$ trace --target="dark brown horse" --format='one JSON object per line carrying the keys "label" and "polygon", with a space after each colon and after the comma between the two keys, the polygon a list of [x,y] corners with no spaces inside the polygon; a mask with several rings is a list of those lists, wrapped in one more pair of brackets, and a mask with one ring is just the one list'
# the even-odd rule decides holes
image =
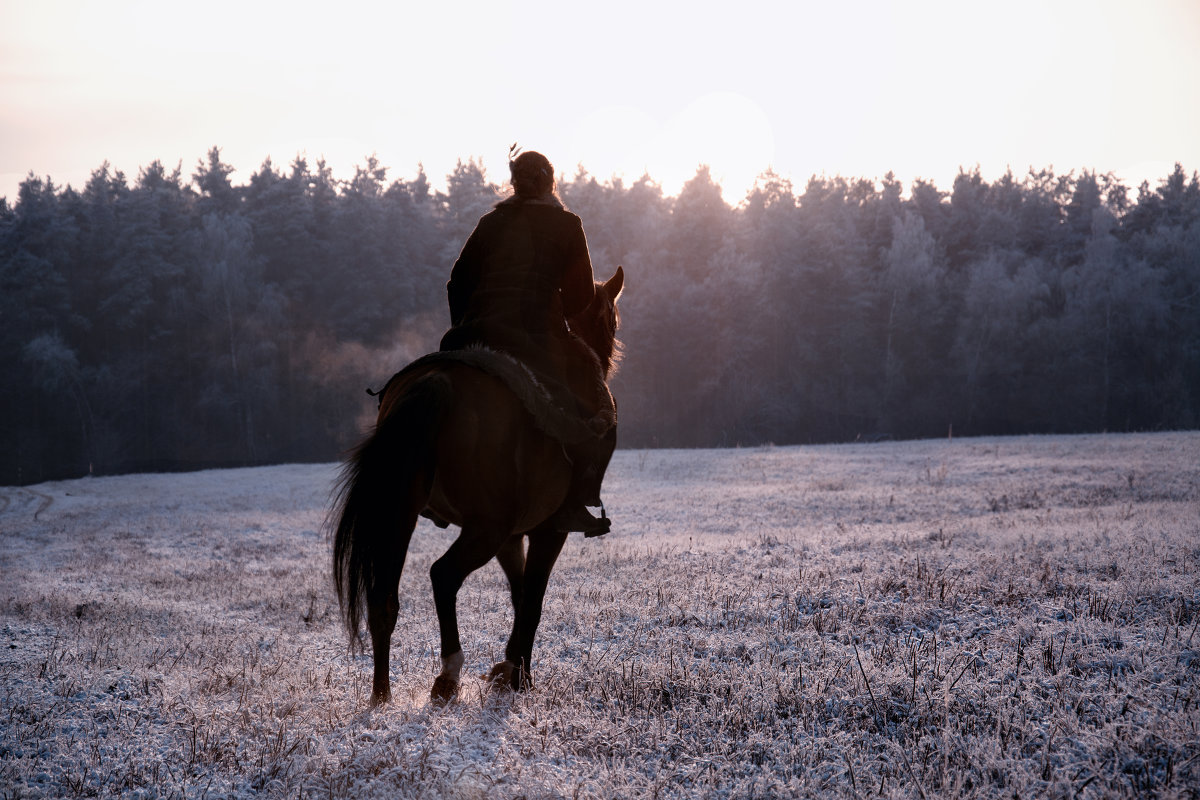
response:
{"label": "dark brown horse", "polygon": [[[446,702],[457,693],[463,661],[456,612],[456,594],[468,575],[496,557],[509,580],[515,619],[503,661],[493,667],[490,678],[520,690],[529,684],[531,653],[549,576],[567,537],[546,523],[565,499],[571,471],[561,444],[541,431],[516,395],[497,378],[463,363],[438,363],[402,374],[384,389],[375,431],[353,451],[344,469],[336,506],[337,518],[333,550],[333,576],[345,623],[353,640],[357,641],[364,605],[374,656],[372,705],[390,698],[389,648],[398,613],[398,585],[411,535],[423,510],[462,528],[459,536],[430,571],[441,636],[442,669],[430,692],[434,702]],[[569,322],[572,331],[595,352],[607,375],[613,366],[616,349],[617,299],[623,287],[623,271],[619,266],[611,279],[598,285],[592,304]]]}

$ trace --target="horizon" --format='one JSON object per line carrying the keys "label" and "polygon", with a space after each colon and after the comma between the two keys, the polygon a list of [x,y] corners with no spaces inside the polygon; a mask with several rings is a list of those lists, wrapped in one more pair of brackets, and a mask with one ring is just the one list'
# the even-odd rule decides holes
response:
{"label": "horizon", "polygon": [[[790,183],[796,194],[802,194],[809,181],[823,179],[867,180],[877,187],[890,174],[902,186],[902,198],[910,198],[912,186],[918,181],[930,183],[939,190],[949,193],[958,174],[971,174],[978,170],[985,184],[993,184],[1009,172],[1019,183],[1032,173],[1049,170],[1057,177],[1089,173],[1099,176],[1111,175],[1121,185],[1135,193],[1144,182],[1152,191],[1163,185],[1179,166],[1188,177],[1200,176],[1200,167],[1177,161],[1141,165],[1136,174],[1126,170],[1126,175],[1081,167],[1065,167],[1060,170],[1056,165],[1030,165],[1021,171],[1009,165],[995,174],[985,174],[978,163],[970,166],[960,165],[944,180],[919,175],[906,179],[890,170],[880,175],[864,175],[815,173],[798,180],[795,176],[775,174]],[[769,167],[757,174],[751,184],[734,196],[730,195],[730,187],[712,172],[711,165],[700,163],[694,173],[677,185],[668,187],[649,170],[639,175],[612,174],[607,176],[598,175],[581,163],[569,171],[555,164],[559,186],[574,180],[581,170],[602,185],[612,185],[619,180],[627,186],[646,177],[662,191],[664,197],[677,198],[683,186],[705,168],[720,189],[723,202],[736,209],[765,175],[774,171]],[[17,204],[19,186],[30,178],[51,181],[57,194],[67,189],[82,193],[91,176],[107,164],[112,175],[121,174],[130,188],[136,186],[142,172],[153,163],[153,159],[130,170],[120,168],[107,159],[78,180],[59,180],[52,175],[26,174],[10,195],[0,195],[13,208]],[[324,156],[314,158],[301,151],[285,162],[266,156],[251,170],[228,161],[224,148],[216,145],[221,154],[222,163],[231,168],[230,183],[236,187],[248,186],[251,177],[262,169],[269,159],[275,172],[287,175],[296,159],[305,158],[311,170]],[[380,162],[378,166],[386,171],[385,187],[398,182],[410,183],[417,179],[423,169],[431,190],[444,193],[452,170],[440,175],[431,174],[421,161],[410,173],[399,175],[393,165]],[[167,175],[179,168],[183,187],[194,186],[193,172],[207,166],[207,150],[203,157],[195,159],[189,169],[182,158],[173,164],[161,163]],[[499,169],[488,166],[483,157],[473,155],[455,159],[464,164],[472,161],[480,165],[488,182],[503,189],[509,185],[507,179],[496,174],[506,166],[502,162]],[[340,171],[327,163],[336,184],[349,183],[358,167],[365,167],[370,154]]]}

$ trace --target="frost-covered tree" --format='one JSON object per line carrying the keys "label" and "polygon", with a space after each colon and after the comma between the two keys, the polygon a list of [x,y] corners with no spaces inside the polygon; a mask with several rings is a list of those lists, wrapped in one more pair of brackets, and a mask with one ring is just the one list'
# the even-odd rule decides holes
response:
{"label": "frost-covered tree", "polygon": [[[903,436],[999,433],[1181,427],[1200,425],[1200,180],[1179,166],[1162,180],[1137,187],[1136,198],[1109,175],[1034,170],[988,182],[977,169],[963,170],[947,193],[931,182],[814,177],[800,190],[769,170],[735,207],[704,168],[673,198],[651,178],[602,180],[582,170],[560,180],[560,193],[584,221],[598,278],[621,262],[627,271],[622,334],[627,354],[614,385],[622,406],[621,443],[638,446],[845,440],[881,432]],[[444,283],[458,250],[477,221],[503,194],[474,159],[459,163],[438,192],[425,174],[388,183],[388,170],[373,156],[344,179],[300,155],[283,171],[267,159],[243,186],[214,147],[187,177],[154,161],[131,182],[104,163],[79,191],[31,175],[0,213],[0,483],[137,468],[333,457],[356,438],[356,421],[370,410],[362,390],[435,343],[446,323]]]}
{"label": "frost-covered tree", "polygon": [[884,271],[882,275],[883,327],[882,389],[879,398],[878,423],[881,431],[896,431],[903,420],[897,418],[897,405],[909,403],[927,392],[939,378],[939,366],[942,362],[940,349],[946,294],[945,278],[946,268],[939,246],[926,229],[922,218],[910,211],[894,220],[892,243],[882,256]]}

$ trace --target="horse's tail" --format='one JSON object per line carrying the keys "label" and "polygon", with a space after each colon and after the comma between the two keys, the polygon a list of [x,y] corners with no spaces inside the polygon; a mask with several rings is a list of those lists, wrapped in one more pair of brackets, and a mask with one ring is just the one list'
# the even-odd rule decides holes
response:
{"label": "horse's tail", "polygon": [[337,520],[333,546],[333,578],[344,622],[354,645],[360,643],[359,630],[365,604],[376,591],[393,591],[401,571],[418,514],[423,510],[432,488],[436,437],[449,402],[451,384],[446,377],[432,373],[405,387],[372,434],[352,451],[340,476],[334,508]]}

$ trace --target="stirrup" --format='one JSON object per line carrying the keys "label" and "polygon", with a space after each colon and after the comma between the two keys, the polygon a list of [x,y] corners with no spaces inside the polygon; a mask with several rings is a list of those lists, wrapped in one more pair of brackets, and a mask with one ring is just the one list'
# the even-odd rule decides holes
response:
{"label": "stirrup", "polygon": [[611,528],[611,520],[607,517],[605,508],[602,501],[600,503],[600,516],[599,520],[603,525],[603,529],[595,531],[584,531],[585,538],[592,538],[604,535],[610,532]]}

